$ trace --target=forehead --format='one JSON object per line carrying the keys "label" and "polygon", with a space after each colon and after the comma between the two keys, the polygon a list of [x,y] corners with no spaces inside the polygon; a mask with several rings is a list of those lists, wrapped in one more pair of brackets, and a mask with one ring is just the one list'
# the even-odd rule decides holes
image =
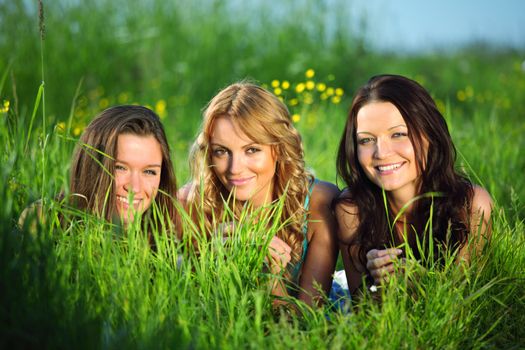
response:
{"label": "forehead", "polygon": [[162,152],[161,145],[153,135],[140,136],[135,134],[123,133],[118,136],[117,145],[117,156],[120,160],[131,159],[137,160],[140,159],[156,161],[162,158]]}
{"label": "forehead", "polygon": [[389,102],[384,102],[375,102],[369,103],[364,106],[358,111],[356,120],[357,128],[357,132],[385,130],[399,125],[406,126],[406,123],[403,117],[395,105]]}
{"label": "forehead", "polygon": [[235,123],[230,117],[222,116],[215,119],[211,125],[210,134],[210,143],[231,144],[237,144],[241,143],[246,144],[256,142],[253,140],[244,133],[237,123]]}

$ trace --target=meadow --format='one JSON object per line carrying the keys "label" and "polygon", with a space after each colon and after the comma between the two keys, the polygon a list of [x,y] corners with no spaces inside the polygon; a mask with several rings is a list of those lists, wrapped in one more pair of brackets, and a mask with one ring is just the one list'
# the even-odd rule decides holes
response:
{"label": "meadow", "polygon": [[[0,142],[2,146],[0,180],[0,347],[24,348],[313,348],[430,348],[519,349],[525,347],[525,170],[525,121],[525,52],[476,44],[456,50],[410,55],[397,52],[373,52],[367,43],[365,18],[356,30],[342,1],[285,1],[277,10],[265,2],[165,1],[45,1],[42,16],[37,5],[23,0],[0,2]],[[224,245],[220,239],[200,242],[205,253],[198,257],[187,250],[187,241],[173,241],[162,227],[154,230],[158,243],[155,253],[138,227],[126,231],[55,202],[56,195],[68,187],[68,170],[73,149],[82,130],[98,112],[113,104],[137,103],[148,105],[160,115],[167,130],[180,186],[189,179],[187,155],[200,122],[201,109],[218,90],[229,83],[250,78],[284,99],[303,138],[307,164],[319,178],[345,186],[336,178],[335,155],[353,92],[373,74],[392,73],[409,76],[429,89],[446,118],[458,152],[457,166],[490,192],[495,203],[492,241],[468,269],[459,269],[450,257],[442,267],[411,265],[379,292],[383,302],[368,294],[349,312],[337,312],[328,306],[315,310],[299,304],[302,315],[274,312],[261,268],[264,254],[252,247],[268,243],[256,233],[266,231],[264,224],[247,222],[236,233],[238,238]],[[44,203],[45,222],[28,221],[22,228],[16,224],[23,209],[38,199]],[[63,213],[73,218],[64,225],[57,221]],[[199,231],[186,220],[185,231]]]}

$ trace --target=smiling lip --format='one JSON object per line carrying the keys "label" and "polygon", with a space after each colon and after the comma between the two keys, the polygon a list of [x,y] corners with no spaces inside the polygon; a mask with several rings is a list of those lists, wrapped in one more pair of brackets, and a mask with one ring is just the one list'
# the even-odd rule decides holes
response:
{"label": "smiling lip", "polygon": [[248,178],[231,179],[232,178],[228,179],[228,181],[229,183],[234,186],[241,186],[247,184],[249,181],[253,179],[253,177],[246,177]]}
{"label": "smiling lip", "polygon": [[[129,206],[129,203],[128,198],[122,196],[118,196],[117,194],[117,201],[121,203],[126,206]],[[133,205],[134,206],[138,206],[142,200],[142,199],[138,198],[140,199],[134,199],[132,203]]]}
{"label": "smiling lip", "polygon": [[392,174],[402,167],[403,166],[405,162],[400,162],[398,163],[393,163],[380,165],[374,166],[374,167],[380,175],[387,175]]}

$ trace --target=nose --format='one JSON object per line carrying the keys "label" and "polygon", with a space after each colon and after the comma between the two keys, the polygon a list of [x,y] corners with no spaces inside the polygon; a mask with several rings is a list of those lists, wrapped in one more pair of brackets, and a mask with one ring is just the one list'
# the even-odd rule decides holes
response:
{"label": "nose", "polygon": [[139,193],[142,189],[142,182],[140,176],[140,174],[136,172],[131,172],[127,180],[129,180],[123,185],[124,189],[128,192]]}
{"label": "nose", "polygon": [[229,164],[229,170],[230,174],[234,174],[233,175],[242,173],[242,171],[244,164],[244,158],[242,154],[233,153],[230,157]]}
{"label": "nose", "polygon": [[389,156],[392,152],[392,146],[390,140],[386,140],[382,138],[378,138],[377,141],[374,154],[374,157],[378,159],[384,159]]}

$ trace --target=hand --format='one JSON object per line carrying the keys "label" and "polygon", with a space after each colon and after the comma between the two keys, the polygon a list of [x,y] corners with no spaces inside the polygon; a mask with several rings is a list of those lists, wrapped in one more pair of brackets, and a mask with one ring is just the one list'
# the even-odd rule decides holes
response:
{"label": "hand", "polygon": [[383,281],[387,281],[389,276],[394,272],[394,266],[393,261],[397,259],[398,255],[402,254],[403,250],[395,248],[391,248],[389,249],[380,249],[382,250],[375,249],[369,250],[366,256],[367,262],[366,267],[370,273],[374,280],[374,283],[379,284],[383,282]]}
{"label": "hand", "polygon": [[218,224],[215,230],[215,234],[220,237],[222,237],[222,239],[223,243],[227,241],[234,234],[236,229],[238,225],[239,224],[234,221],[227,221],[229,222],[225,222]]}
{"label": "hand", "polygon": [[281,239],[276,236],[274,236],[270,242],[269,247],[269,253],[271,260],[269,263],[271,272],[274,274],[280,274],[286,267],[291,260],[291,249],[289,245]]}

